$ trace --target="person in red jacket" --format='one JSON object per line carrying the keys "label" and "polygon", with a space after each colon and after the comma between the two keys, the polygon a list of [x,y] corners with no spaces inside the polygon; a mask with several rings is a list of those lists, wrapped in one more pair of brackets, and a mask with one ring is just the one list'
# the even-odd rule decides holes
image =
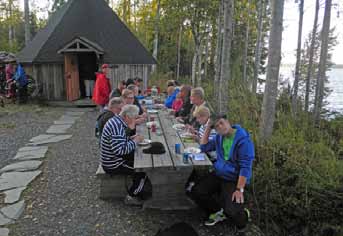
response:
{"label": "person in red jacket", "polygon": [[108,68],[108,64],[103,64],[102,67],[102,73],[97,73],[96,76],[96,80],[93,92],[92,101],[100,107],[100,111],[102,111],[109,101],[109,96],[111,92],[111,87],[109,79],[106,76]]}

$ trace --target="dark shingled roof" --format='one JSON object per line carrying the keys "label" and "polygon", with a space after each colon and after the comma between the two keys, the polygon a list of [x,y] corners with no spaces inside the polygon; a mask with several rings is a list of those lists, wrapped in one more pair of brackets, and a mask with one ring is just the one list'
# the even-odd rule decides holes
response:
{"label": "dark shingled roof", "polygon": [[17,56],[19,62],[24,63],[64,63],[64,58],[62,54],[58,54],[58,50],[62,49],[66,44],[77,38],[81,37],[91,41],[103,48],[105,52],[103,58],[104,63],[115,64],[155,64],[156,62],[152,56],[113,11],[104,0],[69,0],[61,9],[51,16],[46,27],[39,31],[33,39]]}

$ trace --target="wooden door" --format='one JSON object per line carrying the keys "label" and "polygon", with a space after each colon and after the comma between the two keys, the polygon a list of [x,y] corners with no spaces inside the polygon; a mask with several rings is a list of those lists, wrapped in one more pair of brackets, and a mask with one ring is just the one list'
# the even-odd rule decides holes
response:
{"label": "wooden door", "polygon": [[80,98],[79,81],[78,60],[77,54],[65,54],[65,70],[66,88],[67,100],[70,101],[74,101]]}

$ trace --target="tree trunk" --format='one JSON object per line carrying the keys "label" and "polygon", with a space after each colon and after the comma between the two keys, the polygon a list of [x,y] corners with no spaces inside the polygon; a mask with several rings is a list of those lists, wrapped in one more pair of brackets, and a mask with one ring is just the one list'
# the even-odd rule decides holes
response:
{"label": "tree trunk", "polygon": [[198,69],[197,78],[197,86],[199,86],[200,88],[202,81],[202,70],[203,54],[203,50],[204,46],[203,41],[202,41],[199,47],[199,50],[197,54],[198,54],[198,58],[197,62],[198,66],[197,71]]}
{"label": "tree trunk", "polygon": [[210,39],[209,32],[206,36],[205,43],[204,48],[205,46],[205,52],[204,67],[204,78],[207,79],[208,62],[209,52],[209,45]]}
{"label": "tree trunk", "polygon": [[296,58],[295,77],[293,86],[292,103],[292,109],[294,116],[297,112],[298,92],[298,87],[300,74],[301,54],[302,34],[303,21],[304,5],[304,0],[300,0],[299,7],[299,19],[298,34],[297,51]]}
{"label": "tree trunk", "polygon": [[180,69],[181,53],[181,49],[182,33],[182,22],[180,25],[178,38],[177,51],[177,72],[176,79],[179,80],[180,73]]}
{"label": "tree trunk", "polygon": [[[247,70],[248,62],[247,58],[249,42],[249,37],[250,23],[249,17],[248,19],[247,18],[247,22],[245,34],[245,42],[243,58],[243,79],[244,83],[248,84],[247,77]],[[248,18],[250,15],[251,0],[249,0],[248,2]]]}
{"label": "tree trunk", "polygon": [[224,6],[224,28],[222,48],[221,72],[220,78],[219,99],[219,113],[228,113],[228,103],[229,97],[228,95],[229,81],[231,77],[230,59],[231,53],[231,44],[233,29],[234,4],[234,0],[223,0]]}
{"label": "tree trunk", "polygon": [[262,108],[260,129],[260,133],[261,141],[263,142],[270,138],[272,134],[275,117],[275,110],[276,102],[278,91],[278,84],[279,72],[281,57],[281,48],[282,38],[283,22],[284,0],[271,0],[271,6],[272,12],[271,27],[269,39],[268,62],[266,82]]}
{"label": "tree trunk", "polygon": [[215,65],[215,70],[214,85],[213,83],[214,91],[213,89],[214,95],[214,102],[217,112],[219,109],[218,103],[219,97],[219,83],[221,72],[221,62],[222,54],[221,56],[222,50],[223,34],[222,29],[223,31],[223,9],[224,3],[223,5],[223,0],[221,0],[221,2],[219,6],[219,12],[217,20],[217,34],[216,53],[214,67]]}
{"label": "tree trunk", "polygon": [[[157,61],[158,49],[158,45],[159,29],[160,12],[160,0],[157,0],[157,8],[155,22],[155,30],[154,43],[153,52],[153,56]],[[153,65],[152,67],[152,71],[153,73],[156,69],[156,65]]]}
{"label": "tree trunk", "polygon": [[30,16],[29,5],[29,0],[24,0],[24,10],[25,18],[24,16],[25,20],[25,45],[27,45],[31,39],[30,26],[30,19],[29,14]]}
{"label": "tree trunk", "polygon": [[196,68],[198,56],[197,53],[197,48],[196,50],[195,48],[194,53],[192,61],[192,74],[191,76],[192,86],[195,86],[196,82]]}
{"label": "tree trunk", "polygon": [[13,14],[12,10],[13,0],[9,0],[8,11],[9,24],[8,25],[8,35],[9,45],[12,49],[13,45],[14,37],[13,20],[12,18]]}
{"label": "tree trunk", "polygon": [[309,110],[309,104],[310,84],[312,71],[314,54],[314,50],[316,38],[318,23],[319,4],[319,0],[316,0],[315,16],[314,21],[312,33],[311,43],[310,47],[309,58],[309,62],[306,79],[305,101],[305,111],[308,112]]}
{"label": "tree trunk", "polygon": [[258,7],[258,32],[256,45],[255,52],[254,71],[254,76],[252,86],[252,92],[256,94],[258,79],[260,65],[261,53],[262,47],[263,27],[263,19],[265,8],[264,0],[259,0],[257,1]]}
{"label": "tree trunk", "polygon": [[322,107],[324,92],[324,84],[326,73],[326,67],[328,51],[329,33],[330,29],[331,11],[332,4],[332,0],[326,0],[325,10],[322,30],[321,35],[321,51],[320,56],[319,69],[317,77],[316,91],[315,96],[314,119],[316,124],[318,124],[320,120],[321,110],[322,112]]}

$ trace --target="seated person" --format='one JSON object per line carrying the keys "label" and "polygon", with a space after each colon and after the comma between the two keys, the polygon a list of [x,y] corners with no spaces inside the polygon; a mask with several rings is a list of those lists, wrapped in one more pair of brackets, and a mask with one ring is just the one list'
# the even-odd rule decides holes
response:
{"label": "seated person", "polygon": [[183,99],[182,101],[180,93],[178,93],[174,102],[173,103],[172,108],[175,113],[178,112],[179,112],[183,105]]}
{"label": "seated person", "polygon": [[[134,91],[128,89],[124,89],[122,92],[122,98],[124,102],[125,105],[126,104],[136,105],[134,104],[135,100]],[[137,124],[141,124],[145,122],[148,114],[144,113],[142,115],[138,115],[137,121],[136,122]]]}
{"label": "seated person", "polygon": [[[195,201],[195,203],[207,213],[208,219],[205,223],[206,226],[212,226],[219,222],[224,221],[228,215],[240,233],[243,234],[249,219],[249,211],[244,206],[244,191],[245,187],[250,181],[252,170],[252,165],[254,157],[254,146],[247,131],[238,125],[231,126],[225,115],[219,115],[212,121],[217,132],[215,139],[210,140],[209,137],[211,133],[211,121],[209,121],[201,141],[201,152],[216,151],[217,160],[213,163],[214,171],[209,173],[195,184],[190,190],[189,196]],[[213,196],[220,194],[219,201]]]}
{"label": "seated person", "polygon": [[96,132],[96,137],[100,138],[104,127],[107,121],[115,115],[119,115],[124,104],[122,98],[120,97],[113,97],[109,102],[108,106],[104,110],[98,117],[96,121],[96,129],[95,134]]}
{"label": "seated person", "polygon": [[124,81],[120,81],[117,88],[113,89],[110,95],[110,98],[116,97],[120,97],[122,92],[126,87],[126,81],[122,80]]}
{"label": "seated person", "polygon": [[167,108],[172,108],[173,102],[175,101],[176,97],[180,91],[180,90],[174,88],[176,87],[172,86],[169,86],[167,89],[167,97],[164,104]]}
{"label": "seated person", "polygon": [[175,113],[175,117],[181,122],[185,122],[182,120],[187,117],[191,111],[191,110],[193,106],[190,101],[190,98],[191,86],[187,85],[183,85],[181,88],[180,93],[179,92],[181,100],[182,98],[183,104],[181,108],[178,112]]}
{"label": "seated person", "polygon": [[182,118],[182,121],[188,125],[187,127],[193,131],[199,129],[200,125],[194,116],[194,112],[195,112],[201,107],[206,106],[205,98],[205,94],[203,88],[199,87],[195,88],[194,87],[191,91],[190,100],[193,105],[193,106],[190,112],[187,116]]}
{"label": "seated person", "polygon": [[135,172],[133,167],[134,161],[134,155],[137,144],[145,138],[139,135],[131,136],[127,133],[129,129],[134,129],[136,123],[136,119],[138,115],[138,107],[134,105],[124,105],[119,115],[116,115],[109,119],[104,128],[101,138],[100,150],[101,152],[101,164],[105,172],[111,175],[124,174],[133,176],[133,182],[128,191],[128,195],[125,199],[125,203],[135,205],[141,205],[144,198],[141,193],[142,193],[147,178],[144,172]]}
{"label": "seated person", "polygon": [[133,92],[134,96],[134,99],[133,104],[137,106],[139,109],[139,114],[141,117],[145,111],[139,102],[138,98],[137,97],[139,94],[139,89],[136,85],[132,84],[128,86],[127,89]]}

